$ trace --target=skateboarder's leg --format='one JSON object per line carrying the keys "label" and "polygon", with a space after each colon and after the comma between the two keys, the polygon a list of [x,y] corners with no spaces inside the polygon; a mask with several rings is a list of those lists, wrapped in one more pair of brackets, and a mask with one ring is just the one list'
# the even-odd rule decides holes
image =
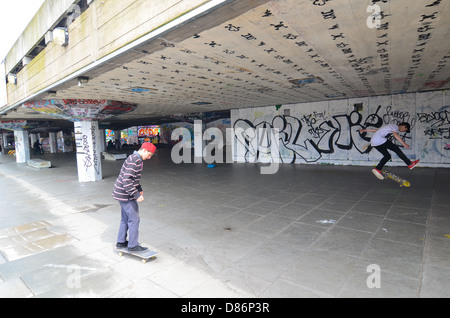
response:
{"label": "skateboarder's leg", "polygon": [[117,239],[117,243],[124,243],[127,241],[128,223],[128,216],[122,202],[119,201],[121,208],[121,220],[119,228],[118,238]]}
{"label": "skateboarder's leg", "polygon": [[411,165],[411,162],[406,156],[400,148],[396,145],[389,141],[387,142],[386,143],[386,147],[390,150],[391,150],[401,159],[402,159],[407,166]]}
{"label": "skateboarder's leg", "polygon": [[122,210],[122,218],[120,226],[118,238],[118,242],[126,242],[126,234],[128,229],[128,247],[134,247],[138,245],[139,227],[140,220],[138,204],[135,200],[129,200],[131,201],[121,202],[120,203]]}
{"label": "skateboarder's leg", "polygon": [[128,201],[128,234],[129,241],[128,244],[128,248],[136,247],[139,243],[138,244],[139,230],[139,226],[140,220],[138,203],[134,200],[133,200]]}
{"label": "skateboarder's leg", "polygon": [[376,167],[377,170],[381,171],[382,169],[385,165],[391,158],[391,156],[389,152],[388,151],[388,147],[387,149],[386,144],[387,142],[383,144],[378,146],[375,146],[375,150],[376,148],[383,156],[383,157],[380,161]]}

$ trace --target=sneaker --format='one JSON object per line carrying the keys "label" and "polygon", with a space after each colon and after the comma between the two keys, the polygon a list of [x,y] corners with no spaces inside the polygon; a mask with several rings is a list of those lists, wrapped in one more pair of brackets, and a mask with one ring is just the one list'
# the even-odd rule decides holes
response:
{"label": "sneaker", "polygon": [[376,169],[372,169],[372,172],[378,179],[383,180],[384,180],[384,176],[380,170]]}
{"label": "sneaker", "polygon": [[117,248],[127,248],[128,244],[128,241],[126,241],[123,243],[118,242],[116,245]]}
{"label": "sneaker", "polygon": [[128,251],[137,252],[142,252],[148,250],[148,248],[147,247],[143,247],[139,245],[136,246],[131,248],[128,248]]}
{"label": "sneaker", "polygon": [[410,165],[408,165],[408,168],[412,170],[419,162],[421,160],[414,160],[416,161],[412,161]]}

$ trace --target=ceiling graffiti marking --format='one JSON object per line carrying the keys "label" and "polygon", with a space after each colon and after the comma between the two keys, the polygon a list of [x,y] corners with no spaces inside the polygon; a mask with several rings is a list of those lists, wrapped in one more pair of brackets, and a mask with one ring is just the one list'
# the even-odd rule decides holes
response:
{"label": "ceiling graffiti marking", "polygon": [[[399,1],[379,0],[364,1],[356,0],[278,0],[268,2],[217,25],[202,31],[193,28],[183,37],[172,37],[168,34],[133,52],[136,56],[103,73],[92,76],[82,90],[75,85],[57,89],[56,99],[69,99],[122,100],[139,106],[132,112],[118,114],[119,119],[137,116],[165,115],[203,111],[320,101],[336,98],[348,98],[440,89],[450,89],[450,42],[445,39],[450,30],[450,0],[409,1],[407,9]],[[369,28],[366,23],[370,15],[367,11],[367,5],[377,5],[380,9],[377,18],[381,22],[377,28]],[[52,107],[46,113],[60,114],[61,110]],[[320,79],[305,83],[309,79]],[[81,111],[76,116],[83,116]]]}

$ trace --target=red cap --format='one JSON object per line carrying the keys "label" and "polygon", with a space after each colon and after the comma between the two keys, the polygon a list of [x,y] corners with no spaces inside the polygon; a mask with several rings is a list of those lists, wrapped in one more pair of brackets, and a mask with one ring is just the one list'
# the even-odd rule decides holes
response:
{"label": "red cap", "polygon": [[144,149],[154,154],[156,151],[156,147],[153,143],[147,142],[146,142],[141,145],[141,149]]}

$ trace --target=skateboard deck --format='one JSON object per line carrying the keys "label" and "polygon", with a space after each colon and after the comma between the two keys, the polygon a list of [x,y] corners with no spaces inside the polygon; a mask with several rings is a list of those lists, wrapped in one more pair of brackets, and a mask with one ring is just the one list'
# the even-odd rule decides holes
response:
{"label": "skateboard deck", "polygon": [[121,248],[115,247],[115,250],[118,252],[119,256],[124,256],[122,255],[129,254],[138,257],[142,259],[141,261],[145,264],[149,259],[156,257],[156,256],[158,253],[158,252],[150,250],[148,250],[140,252],[129,251],[127,248]]}
{"label": "skateboard deck", "polygon": [[387,178],[388,178],[398,183],[399,183],[400,187],[410,187],[410,182],[390,172],[386,171],[382,171],[382,172],[386,179]]}

